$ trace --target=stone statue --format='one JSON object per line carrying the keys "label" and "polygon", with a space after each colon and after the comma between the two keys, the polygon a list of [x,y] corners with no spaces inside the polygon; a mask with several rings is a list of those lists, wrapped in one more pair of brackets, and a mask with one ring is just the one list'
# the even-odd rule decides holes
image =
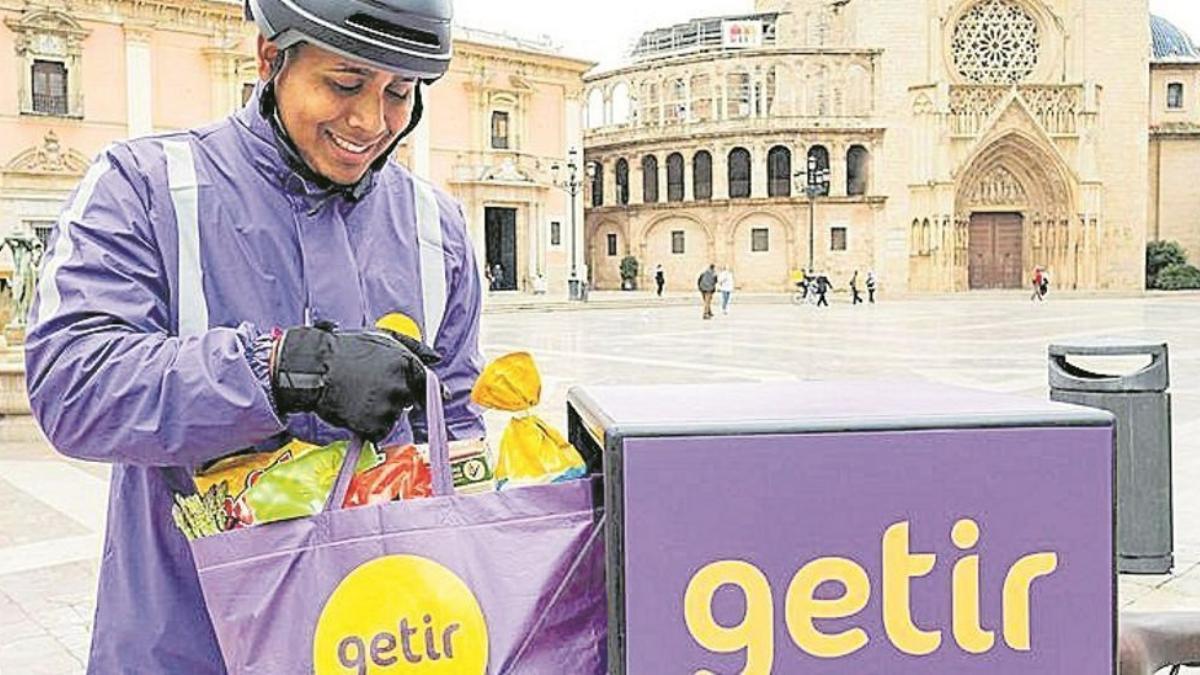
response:
{"label": "stone statue", "polygon": [[14,265],[14,273],[11,285],[11,290],[14,304],[12,317],[9,327],[16,328],[25,326],[27,316],[33,301],[41,262],[43,255],[43,246],[39,238],[18,230],[5,238],[0,248],[7,247],[11,253]]}

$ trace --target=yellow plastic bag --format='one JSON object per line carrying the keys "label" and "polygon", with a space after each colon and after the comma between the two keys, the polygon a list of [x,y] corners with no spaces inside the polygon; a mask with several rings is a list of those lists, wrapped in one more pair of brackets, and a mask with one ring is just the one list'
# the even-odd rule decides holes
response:
{"label": "yellow plastic bag", "polygon": [[473,402],[490,409],[516,413],[502,435],[495,475],[497,489],[525,485],[545,484],[578,479],[586,476],[586,466],[579,452],[555,429],[530,411],[540,402],[541,388],[540,375],[530,353],[519,352],[504,356],[490,363],[476,382],[471,395]]}

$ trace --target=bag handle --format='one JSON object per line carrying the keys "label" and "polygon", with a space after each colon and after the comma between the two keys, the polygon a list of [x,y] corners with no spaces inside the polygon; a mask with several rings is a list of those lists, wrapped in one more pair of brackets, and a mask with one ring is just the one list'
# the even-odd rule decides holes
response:
{"label": "bag handle", "polygon": [[[426,369],[426,398],[425,407],[433,492],[434,496],[448,496],[454,494],[453,480],[450,462],[441,383],[436,374],[431,369]],[[340,510],[347,494],[365,442],[355,434],[349,442],[346,454],[335,483],[325,507],[325,511]]]}

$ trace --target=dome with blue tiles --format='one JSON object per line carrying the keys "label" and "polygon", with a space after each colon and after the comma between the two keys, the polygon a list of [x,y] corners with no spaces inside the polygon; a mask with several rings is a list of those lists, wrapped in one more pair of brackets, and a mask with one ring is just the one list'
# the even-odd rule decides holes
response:
{"label": "dome with blue tiles", "polygon": [[1200,53],[1191,39],[1185,32],[1169,21],[1159,16],[1151,15],[1151,27],[1153,47],[1153,59],[1157,61],[1200,61]]}

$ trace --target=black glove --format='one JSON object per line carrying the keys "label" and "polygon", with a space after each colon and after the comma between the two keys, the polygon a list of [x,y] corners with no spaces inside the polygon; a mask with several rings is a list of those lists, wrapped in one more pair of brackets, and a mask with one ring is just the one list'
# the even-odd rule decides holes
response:
{"label": "black glove", "polygon": [[338,332],[327,326],[290,328],[281,338],[271,365],[271,382],[279,413],[313,412],[329,424],[349,430],[370,441],[382,441],[405,410],[425,398],[425,367],[436,364],[441,357],[422,342],[388,332]]}

